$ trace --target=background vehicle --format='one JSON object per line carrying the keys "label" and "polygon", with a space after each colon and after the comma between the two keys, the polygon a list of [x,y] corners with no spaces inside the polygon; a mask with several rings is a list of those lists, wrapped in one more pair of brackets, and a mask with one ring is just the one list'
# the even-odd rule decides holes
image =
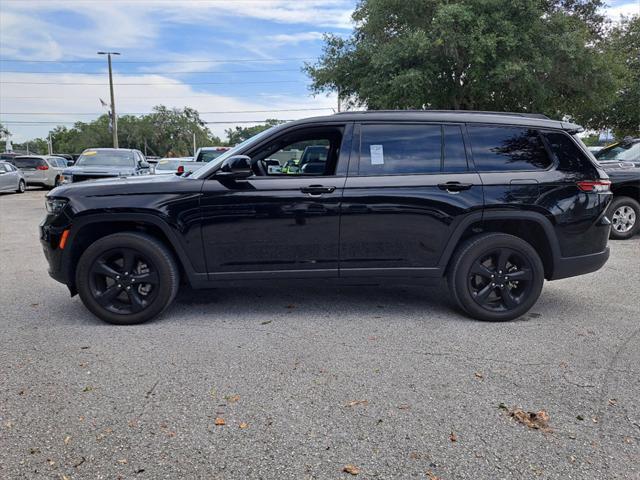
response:
{"label": "background vehicle", "polygon": [[192,162],[192,157],[178,157],[176,158],[160,158],[155,166],[154,172],[156,175],[169,174],[184,173],[185,171],[194,170],[201,167],[201,163]]}
{"label": "background vehicle", "polygon": [[611,239],[622,240],[628,239],[632,237],[640,231],[640,167],[614,168],[605,168],[612,182],[611,189],[614,197],[608,209],[607,216],[612,221],[612,227],[610,237]]}
{"label": "background vehicle", "polygon": [[26,182],[22,172],[9,162],[0,161],[0,192],[14,192],[23,193],[26,188]]}
{"label": "background vehicle", "polygon": [[218,146],[211,147],[202,147],[197,150],[193,158],[193,162],[202,162],[206,163],[217,158],[224,153],[230,149],[230,147]]}
{"label": "background vehicle", "polygon": [[620,164],[633,164],[640,167],[640,138],[627,138],[622,141],[608,146],[597,152],[594,155],[597,160],[601,165]]}
{"label": "background vehicle", "polygon": [[[537,301],[544,282],[596,271],[608,260],[610,223],[605,214],[611,198],[610,181],[575,135],[581,127],[535,115],[477,112],[376,112],[352,112],[302,120],[270,128],[230,150],[189,176],[170,175],[99,182],[58,189],[46,199],[49,213],[41,226],[41,238],[53,278],[67,285],[93,313],[108,322],[126,325],[145,321],[161,313],[175,297],[181,278],[195,288],[245,284],[263,288],[276,281],[351,283],[427,283],[446,279],[456,306],[471,317],[491,321],[507,321],[526,313]],[[270,168],[275,154],[319,146],[327,154],[314,156],[314,170],[286,174]]]}
{"label": "background vehicle", "polygon": [[140,175],[148,175],[150,172],[150,166],[146,161],[144,155],[139,150],[129,149],[97,148],[93,149],[88,149],[83,152],[72,167],[66,168],[62,173],[62,183],[73,183],[87,180]]}
{"label": "background vehicle", "polygon": [[61,157],[53,156],[38,156],[32,155],[30,156],[19,156],[14,158],[12,162],[16,167],[23,171],[27,185],[34,185],[53,188],[62,183],[62,172],[67,166],[67,160]]}

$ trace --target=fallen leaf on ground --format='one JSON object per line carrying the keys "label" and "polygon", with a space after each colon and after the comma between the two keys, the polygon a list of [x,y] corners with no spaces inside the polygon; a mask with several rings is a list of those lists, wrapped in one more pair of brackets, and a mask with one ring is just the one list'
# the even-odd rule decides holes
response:
{"label": "fallen leaf on ground", "polygon": [[456,436],[455,432],[451,432],[449,438],[451,442],[457,442],[457,434]]}
{"label": "fallen leaf on ground", "polygon": [[402,404],[398,406],[398,409],[403,410],[409,410],[411,408],[410,405],[406,404]]}
{"label": "fallen leaf on ground", "polygon": [[67,445],[69,444],[72,438],[72,437],[68,435],[66,436],[65,436],[64,440],[64,444]]}
{"label": "fallen leaf on ground", "polygon": [[509,411],[509,415],[519,422],[533,429],[538,429],[545,432],[552,432],[548,425],[549,417],[548,413],[543,410],[536,412],[528,412],[519,408],[515,408]]}
{"label": "fallen leaf on ground", "polygon": [[481,379],[485,378],[484,377],[483,374],[479,372],[475,372],[474,374],[476,378]]}
{"label": "fallen leaf on ground", "polygon": [[580,421],[584,420],[584,417],[582,415],[578,415],[577,414],[576,419]]}
{"label": "fallen leaf on ground", "polygon": [[127,459],[122,458],[124,459],[120,459],[119,458],[118,463],[122,464],[126,464],[128,463]]}
{"label": "fallen leaf on ground", "polygon": [[243,422],[241,423],[240,423],[239,427],[240,429],[244,429],[248,428],[249,425],[247,423]]}
{"label": "fallen leaf on ground", "polygon": [[89,392],[93,390],[93,387],[89,386],[87,386],[81,391],[85,392]]}
{"label": "fallen leaf on ground", "polygon": [[342,470],[344,472],[348,473],[352,475],[357,475],[360,473],[360,469],[356,466],[351,464],[347,464],[349,465],[344,466]]}
{"label": "fallen leaf on ground", "polygon": [[237,395],[227,396],[226,395],[225,400],[229,403],[234,403],[240,400],[240,395],[235,394]]}
{"label": "fallen leaf on ground", "polygon": [[609,405],[613,406],[617,405],[617,399],[612,398],[608,400]]}
{"label": "fallen leaf on ground", "polygon": [[214,421],[214,424],[217,426],[222,426],[226,424],[225,420],[224,419],[220,417],[216,417]]}
{"label": "fallen leaf on ground", "polygon": [[354,400],[349,402],[344,406],[348,407],[352,407],[358,405],[368,405],[368,400],[364,399],[366,400]]}
{"label": "fallen leaf on ground", "polygon": [[426,472],[428,480],[440,480],[440,478],[436,476],[433,472],[429,470],[429,471]]}

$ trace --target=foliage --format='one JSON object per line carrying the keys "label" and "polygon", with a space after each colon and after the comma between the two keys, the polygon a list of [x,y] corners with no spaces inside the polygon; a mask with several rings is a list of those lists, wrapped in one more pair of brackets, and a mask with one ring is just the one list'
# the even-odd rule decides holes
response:
{"label": "foliage", "polygon": [[9,139],[10,134],[9,130],[2,124],[0,122],[0,141],[3,142],[7,140],[8,137]]}
{"label": "foliage", "polygon": [[[196,110],[190,108],[178,109],[171,109],[164,106],[156,106],[151,114],[138,117],[129,115],[118,118],[119,148],[134,148],[145,151],[150,155],[167,156],[185,156],[193,154],[193,134],[196,134],[196,144],[200,146],[220,144],[221,140],[210,132]],[[72,128],[61,126],[56,127],[50,132],[54,151],[60,153],[81,153],[85,148],[113,146],[108,115],[103,115],[90,122],[76,122]],[[34,139],[29,142],[30,150],[41,153],[47,153],[47,142],[41,139]],[[14,149],[26,149],[26,144],[14,145]]]}
{"label": "foliage", "polygon": [[323,55],[317,64],[304,67],[312,80],[312,91],[337,91],[350,107],[365,106],[371,109],[463,109],[538,112],[558,119],[568,115],[579,122],[589,123],[600,106],[614,101],[620,73],[617,65],[611,66],[603,46],[604,21],[598,10],[601,0],[470,0],[465,2],[442,0],[361,0],[353,15],[356,27],[351,38],[326,35]]}
{"label": "foliage", "polygon": [[227,136],[227,141],[228,145],[233,146],[273,126],[283,123],[283,121],[275,119],[267,119],[265,124],[258,125],[250,127],[241,127],[237,126],[232,129],[226,129],[225,132]]}

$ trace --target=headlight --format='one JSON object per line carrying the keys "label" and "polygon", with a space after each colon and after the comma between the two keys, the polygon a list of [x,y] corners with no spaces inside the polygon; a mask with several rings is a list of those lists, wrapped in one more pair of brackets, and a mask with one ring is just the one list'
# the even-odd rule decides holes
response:
{"label": "headlight", "polygon": [[62,175],[61,178],[61,183],[72,183],[72,175]]}
{"label": "headlight", "polygon": [[53,214],[57,214],[61,212],[68,202],[68,200],[59,198],[46,198],[46,211]]}

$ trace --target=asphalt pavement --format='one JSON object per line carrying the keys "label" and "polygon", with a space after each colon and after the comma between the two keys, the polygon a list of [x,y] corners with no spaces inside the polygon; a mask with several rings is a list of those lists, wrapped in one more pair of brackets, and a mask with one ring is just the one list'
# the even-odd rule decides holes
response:
{"label": "asphalt pavement", "polygon": [[0,194],[0,478],[69,479],[161,478],[254,479],[426,478],[431,479],[640,479],[640,238],[610,243],[613,255],[601,271],[581,277],[546,283],[540,300],[526,317],[509,323],[495,324],[473,321],[451,310],[443,288],[397,287],[301,288],[294,283],[289,287],[181,291],[174,305],[159,319],[140,326],[118,327],[101,323],[47,273],[36,227],[44,215],[44,191],[35,189],[23,194]]}

